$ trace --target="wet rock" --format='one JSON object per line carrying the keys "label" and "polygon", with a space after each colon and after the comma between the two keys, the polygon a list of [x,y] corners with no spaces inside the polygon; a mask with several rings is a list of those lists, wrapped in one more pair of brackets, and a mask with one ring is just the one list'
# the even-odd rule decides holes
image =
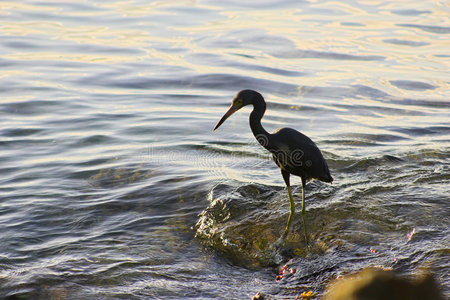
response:
{"label": "wet rock", "polygon": [[259,185],[251,184],[235,188],[223,185],[219,185],[212,190],[210,204],[202,213],[196,225],[196,236],[206,245],[221,253],[235,264],[250,268],[259,268],[259,267],[279,264],[283,259],[277,250],[270,247],[281,236],[282,226],[277,227],[273,224],[282,224],[286,221],[277,220],[283,215],[274,213],[270,205],[276,204],[275,197],[277,193],[275,189]]}
{"label": "wet rock", "polygon": [[[196,237],[206,245],[219,252],[226,257],[234,264],[253,269],[270,266],[276,266],[294,256],[294,251],[305,247],[304,238],[299,231],[292,231],[286,240],[281,243],[280,238],[284,231],[288,213],[288,205],[287,196],[284,189],[277,187],[271,187],[255,184],[234,187],[225,185],[217,185],[210,194],[210,205],[202,212],[196,225]],[[298,217],[294,222],[295,226],[301,229]],[[282,202],[286,207],[279,206]]]}
{"label": "wet rock", "polygon": [[297,213],[294,218],[291,230],[286,239],[280,239],[284,231],[289,213],[289,203],[285,189],[281,187],[273,187],[256,184],[250,184],[238,186],[231,186],[219,183],[211,192],[209,196],[210,204],[200,215],[195,227],[197,237],[202,243],[218,252],[234,264],[252,269],[271,266],[278,266],[294,257],[304,257],[314,253],[318,254],[324,252],[324,243],[314,237],[323,231],[324,215],[330,215],[317,210],[306,215],[310,226],[311,240],[307,248],[305,244],[300,214],[297,208]]}
{"label": "wet rock", "polygon": [[351,275],[334,283],[328,287],[325,297],[321,298],[324,300],[415,300],[444,300],[439,287],[432,275],[426,275],[420,278],[413,280],[396,275],[394,271],[389,271],[373,268],[368,268],[356,274]]}

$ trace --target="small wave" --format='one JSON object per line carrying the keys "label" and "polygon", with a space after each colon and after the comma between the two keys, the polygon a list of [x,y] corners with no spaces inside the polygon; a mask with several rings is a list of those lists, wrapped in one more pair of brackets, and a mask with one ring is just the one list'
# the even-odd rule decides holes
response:
{"label": "small wave", "polygon": [[395,156],[389,155],[383,155],[383,156],[376,158],[369,158],[357,160],[352,162],[352,160],[348,161],[349,164],[341,169],[340,170],[348,172],[354,172],[358,170],[365,170],[371,167],[375,166],[380,167],[386,164],[396,164],[400,163],[404,161],[403,159]]}
{"label": "small wave", "polygon": [[8,128],[0,130],[0,136],[13,137],[21,137],[34,135],[43,131],[43,129],[37,128]]}
{"label": "small wave", "polygon": [[433,11],[428,10],[424,10],[408,9],[402,9],[398,10],[392,10],[392,12],[398,15],[411,16],[417,16],[425,14],[429,14]]}
{"label": "small wave", "polygon": [[60,108],[64,106],[64,104],[62,101],[52,100],[40,100],[30,99],[32,100],[13,102],[3,103],[1,107],[0,107],[3,112],[14,115],[39,115],[43,114],[48,113],[55,110],[55,108]]}
{"label": "small wave", "polygon": [[401,45],[413,47],[419,47],[429,45],[429,43],[424,42],[407,40],[395,39],[386,39],[382,40],[386,43],[388,43],[397,45]]}
{"label": "small wave", "polygon": [[446,34],[450,33],[450,27],[436,26],[430,25],[426,25],[408,24],[397,24],[397,26],[413,28],[419,29],[428,32],[442,34]]}
{"label": "small wave", "polygon": [[418,91],[427,90],[431,90],[436,88],[437,87],[427,83],[417,81],[403,80],[391,80],[390,83],[395,86],[402,89],[409,90]]}
{"label": "small wave", "polygon": [[450,131],[450,126],[430,126],[426,127],[390,127],[389,130],[390,130],[403,133],[408,135],[412,137],[418,137],[428,135],[447,135]]}
{"label": "small wave", "polygon": [[297,49],[295,50],[278,52],[273,56],[280,58],[311,58],[322,59],[341,60],[364,61],[381,61],[386,59],[386,56],[376,55],[356,55],[341,53],[321,51],[309,50],[303,50]]}
{"label": "small wave", "polygon": [[144,78],[140,77],[114,78],[118,76],[110,76],[104,75],[100,76],[96,75],[95,78],[87,77],[78,80],[80,84],[90,86],[94,85],[112,87],[110,86],[132,89],[158,89],[174,87],[180,88],[185,87],[192,89],[198,89],[227,90],[233,86],[235,90],[248,89],[255,89],[263,92],[268,91],[273,93],[279,91],[285,93],[295,93],[298,89],[298,85],[272,80],[263,79],[255,77],[245,76],[230,74],[212,73],[214,74],[206,74],[190,76],[181,76],[178,78]]}
{"label": "small wave", "polygon": [[[289,77],[294,77],[303,76],[306,74],[302,72],[283,69],[256,64],[257,63],[253,64],[246,62],[230,60],[221,55],[206,53],[196,53],[187,56],[186,60],[191,60],[197,64],[210,66],[233,67],[237,69],[244,70],[245,72],[252,71],[260,71],[265,73],[279,75]],[[234,56],[238,56],[242,57],[243,55],[239,53],[230,53]]]}

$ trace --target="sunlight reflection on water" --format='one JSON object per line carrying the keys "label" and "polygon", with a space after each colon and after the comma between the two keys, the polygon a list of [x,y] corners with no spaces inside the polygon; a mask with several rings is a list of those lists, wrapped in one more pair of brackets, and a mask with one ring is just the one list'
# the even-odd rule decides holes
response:
{"label": "sunlight reflection on water", "polygon": [[[1,7],[0,58],[2,85],[0,103],[0,201],[0,297],[12,296],[27,299],[114,297],[135,299],[156,298],[251,298],[258,290],[275,297],[292,298],[310,289],[322,294],[325,284],[336,276],[375,264],[410,275],[425,267],[434,272],[448,294],[447,262],[444,257],[448,249],[449,126],[448,37],[450,26],[446,1],[360,1],[340,2],[318,1],[134,1],[122,2],[4,2]],[[252,251],[282,230],[289,207],[280,173],[267,152],[259,146],[248,127],[249,108],[243,109],[212,134],[213,126],[224,113],[236,91],[249,87],[261,91],[269,103],[263,124],[269,132],[284,126],[300,129],[319,145],[335,178],[332,186],[311,181],[307,186],[307,209],[315,250],[308,256],[297,248],[290,263],[299,266],[293,276],[276,282],[276,270],[269,268],[250,270]],[[218,223],[214,214],[204,220],[203,230],[217,230],[209,239],[202,240],[195,224],[220,200],[229,205],[219,213],[231,212],[228,222]],[[299,198],[298,178],[294,178],[294,199]],[[294,233],[290,245],[299,246]],[[302,225],[297,215],[294,225],[298,228]],[[242,248],[231,247],[233,241]]]}

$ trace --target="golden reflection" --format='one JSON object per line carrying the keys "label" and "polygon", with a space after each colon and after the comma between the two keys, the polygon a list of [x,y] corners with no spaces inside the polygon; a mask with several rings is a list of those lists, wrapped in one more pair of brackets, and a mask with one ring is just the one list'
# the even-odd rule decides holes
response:
{"label": "golden reflection", "polygon": [[356,7],[346,3],[343,1],[327,1],[329,2],[325,2],[315,5],[315,7],[318,7],[326,9],[337,9],[343,11],[352,15],[353,16],[361,16],[368,15],[368,13],[364,10],[360,9]]}
{"label": "golden reflection", "polygon": [[33,96],[29,95],[20,95],[11,97],[5,96],[7,95],[2,95],[2,97],[0,97],[0,103],[8,103],[21,102],[25,102],[30,100],[34,98]]}
{"label": "golden reflection", "polygon": [[158,11],[159,9],[170,6],[173,6],[173,4],[181,4],[179,5],[190,7],[196,1],[188,1],[188,3],[180,3],[183,1],[157,1],[150,3],[146,5],[137,5],[130,1],[108,2],[104,1],[97,4],[98,7],[105,8],[113,11],[127,17],[136,17],[152,15],[161,14],[168,14],[168,11]]}
{"label": "golden reflection", "polygon": [[21,3],[20,1],[12,2],[2,1],[1,3],[0,10],[0,14],[9,15],[11,10],[12,11],[30,11],[41,12],[41,13],[45,11],[48,12],[53,11],[51,12],[56,12],[62,10],[59,8],[46,6],[44,5],[36,5]]}
{"label": "golden reflection", "polygon": [[25,61],[30,60],[47,60],[70,61],[75,62],[98,63],[111,63],[124,62],[135,61],[136,57],[114,55],[96,54],[75,54],[55,52],[38,52],[33,53],[16,53],[3,56],[8,59],[12,59]]}
{"label": "golden reflection", "polygon": [[48,36],[52,39],[73,41],[82,44],[93,44],[105,46],[122,47],[125,45],[128,47],[138,48],[146,46],[151,39],[147,31],[139,30],[135,29],[131,30],[119,29],[114,29],[104,26],[71,26],[59,22],[41,21],[33,22],[9,22],[3,25],[2,30],[3,34],[16,36],[33,35],[31,34]]}
{"label": "golden reflection", "polygon": [[[401,77],[412,71],[416,71],[418,63],[424,69],[430,69],[439,80],[439,88],[433,91],[445,97],[446,80],[446,70],[441,58],[429,53],[440,53],[445,47],[447,40],[414,28],[397,26],[402,16],[393,14],[392,10],[399,9],[404,6],[393,4],[380,4],[376,7],[381,11],[336,1],[314,2],[309,6],[292,9],[252,10],[231,11],[201,4],[194,1],[164,1],[138,5],[133,2],[93,3],[96,9],[84,11],[64,10],[64,4],[34,5],[7,2],[2,5],[2,13],[13,11],[50,12],[54,15],[64,13],[57,21],[9,22],[2,24],[2,33],[13,36],[42,35],[42,45],[45,46],[45,39],[74,42],[77,46],[72,50],[38,52],[33,50],[23,49],[5,55],[6,59],[29,60],[57,60],[109,64],[128,62],[137,62],[147,59],[160,60],[161,65],[183,67],[199,74],[226,73],[236,73],[236,65],[255,64],[271,68],[288,69],[308,73],[306,77],[287,76],[262,69],[239,67],[240,75],[282,82],[299,86],[299,95],[308,94],[308,87],[335,85],[347,86],[365,74],[369,78],[375,73],[384,78]],[[205,18],[204,22],[196,26],[171,25],[170,18],[176,19],[183,6],[217,11],[221,15],[212,20]],[[66,22],[64,16],[86,15],[91,14],[100,17],[121,15],[123,19],[146,16],[137,26],[125,28],[111,22],[101,26],[94,23]],[[248,38],[247,34],[233,33],[244,29],[267,38],[271,43],[241,43]],[[222,59],[217,65],[190,59],[188,55],[200,55],[210,53]],[[367,83],[367,85],[379,84],[377,88],[386,90],[390,89],[399,94],[410,95],[411,91],[400,90],[387,82]],[[341,14],[333,14],[333,10],[343,12],[350,16],[349,23],[361,24],[357,27],[345,25]],[[424,14],[419,24],[426,24],[438,8],[428,8],[433,14]],[[145,77],[159,75],[150,69],[140,74]],[[380,56],[380,60],[357,60],[371,55]],[[422,46],[412,47],[407,45],[408,41],[420,42]],[[98,45],[103,48],[87,48],[82,45]],[[213,40],[211,44],[199,42],[209,38]],[[125,51],[131,49],[138,53],[122,53],[121,48]],[[367,5],[376,5],[372,0],[364,1]],[[236,47],[224,46],[236,41]],[[399,41],[400,44],[390,43],[385,40]],[[320,25],[320,38],[316,38],[319,32],[316,25]],[[187,18],[194,18],[195,14],[186,14]],[[324,64],[323,71],[316,66]],[[160,24],[170,25],[159,29]],[[281,42],[273,44],[272,38]],[[160,20],[166,15],[169,20]],[[422,9],[417,3],[415,9]],[[159,17],[153,21],[150,16]],[[190,82],[182,82],[188,87]],[[72,24],[84,24],[79,27]],[[113,50],[106,47],[118,47]],[[315,69],[315,73],[307,72]]]}
{"label": "golden reflection", "polygon": [[36,76],[40,74],[35,72],[31,72],[20,70],[5,70],[0,73],[0,79],[7,78],[5,77],[23,76]]}

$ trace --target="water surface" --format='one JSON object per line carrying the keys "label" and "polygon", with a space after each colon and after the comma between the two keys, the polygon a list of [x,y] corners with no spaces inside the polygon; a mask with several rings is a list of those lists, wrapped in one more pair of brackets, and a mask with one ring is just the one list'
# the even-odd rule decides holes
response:
{"label": "water surface", "polygon": [[[182,299],[248,299],[259,291],[271,297],[293,299],[303,291],[323,292],[326,284],[337,277],[370,266],[391,268],[411,277],[425,270],[433,273],[449,296],[449,249],[450,115],[448,71],[450,66],[449,37],[450,31],[449,8],[445,1],[374,2],[282,1],[145,1],[121,2],[88,1],[75,3],[38,1],[4,2],[0,9],[0,79],[0,296],[24,299]],[[269,105],[263,124],[269,132],[283,126],[296,128],[312,138],[323,152],[335,180],[332,185],[313,181],[306,186],[307,219],[312,246],[306,251],[303,243],[301,217],[297,215],[285,249],[276,262],[260,255],[282,232],[290,209],[281,174],[264,149],[259,146],[248,127],[249,107],[241,110],[213,133],[212,129],[228,107],[235,92],[245,88],[261,91]],[[293,274],[277,280],[280,265],[297,268]],[[291,178],[298,207],[301,194],[300,179]]]}

